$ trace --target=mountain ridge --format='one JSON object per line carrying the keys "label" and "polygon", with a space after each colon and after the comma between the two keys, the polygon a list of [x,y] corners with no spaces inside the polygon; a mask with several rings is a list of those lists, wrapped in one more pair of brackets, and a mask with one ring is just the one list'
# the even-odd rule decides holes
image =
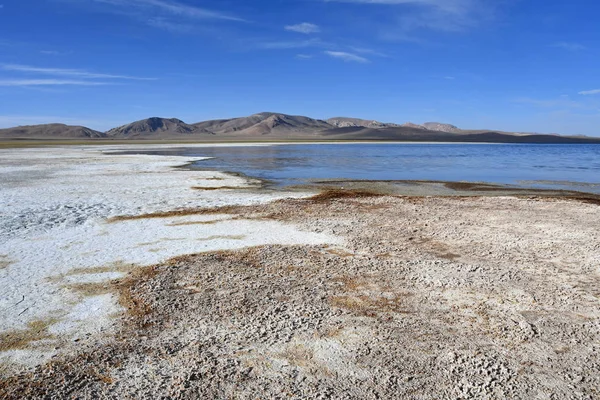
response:
{"label": "mountain ridge", "polygon": [[49,124],[27,125],[4,129],[0,129],[0,139],[9,139],[13,138],[28,139],[47,139],[49,136],[57,138],[71,139],[82,139],[86,138],[91,139],[99,139],[108,137],[106,133],[94,130],[83,126],[75,125],[68,125],[60,123],[51,123]]}
{"label": "mountain ridge", "polygon": [[9,140],[23,139],[50,140],[54,139],[127,140],[220,140],[306,140],[409,141],[462,142],[519,143],[600,143],[600,138],[581,136],[567,136],[544,134],[528,134],[487,130],[464,130],[454,125],[437,122],[427,122],[423,124],[407,123],[403,124],[389,123],[350,117],[336,117],[325,120],[273,112],[263,112],[244,117],[210,120],[189,124],[177,118],[153,117],[136,121],[102,132],[81,126],[72,126],[61,124],[43,124],[0,129],[0,139]]}

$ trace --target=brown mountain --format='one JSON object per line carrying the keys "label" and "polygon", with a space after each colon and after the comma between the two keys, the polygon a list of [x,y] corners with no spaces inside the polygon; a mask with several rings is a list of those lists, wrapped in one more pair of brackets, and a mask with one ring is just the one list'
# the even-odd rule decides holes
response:
{"label": "brown mountain", "polygon": [[356,118],[340,117],[330,118],[331,119],[325,120],[332,126],[340,128],[357,127],[373,128],[376,129],[390,127],[397,127],[401,125],[390,123],[383,123],[378,121],[372,120],[367,120]]}
{"label": "brown mountain", "polygon": [[252,140],[324,140],[381,141],[452,142],[519,143],[600,143],[600,138],[580,136],[566,136],[516,133],[482,130],[462,130],[450,124],[434,123],[427,123],[420,125],[409,123],[401,125],[361,119],[343,117],[333,118],[326,121],[307,117],[268,112],[264,112],[246,117],[206,121],[193,124],[188,124],[178,119],[150,118],[134,122],[102,133],[85,127],[54,124],[18,127],[0,130],[0,139],[82,139],[173,140],[208,141],[231,140],[239,141]]}
{"label": "brown mountain", "polygon": [[444,123],[434,122],[427,122],[421,125],[412,123],[407,121],[407,123],[400,125],[404,127],[423,129],[426,130],[443,132],[452,133],[459,133],[464,131],[457,127],[453,125]]}
{"label": "brown mountain", "polygon": [[73,126],[57,123],[52,124],[48,124],[13,127],[15,128],[0,129],[0,139],[86,139],[106,138],[107,134],[81,126]]}
{"label": "brown mountain", "polygon": [[434,122],[427,122],[422,125],[427,129],[433,131],[437,131],[451,133],[456,133],[461,132],[461,129],[453,125],[444,123]]}
{"label": "brown mountain", "polygon": [[197,128],[209,131],[220,136],[233,136],[240,137],[270,135],[282,136],[311,135],[316,132],[332,128],[332,126],[325,121],[310,118],[302,116],[295,116],[278,113],[264,112],[245,117],[208,121],[192,124]]}
{"label": "brown mountain", "polygon": [[198,134],[210,134],[210,132],[206,131],[175,118],[168,119],[155,117],[150,118],[138,121],[109,130],[106,135],[112,138],[160,138],[160,139],[179,136],[188,136]]}
{"label": "brown mountain", "polygon": [[492,131],[462,131],[454,133],[424,129],[412,126],[401,126],[397,127],[383,128],[378,129],[357,127],[341,128],[332,129],[321,133],[322,139],[327,140],[378,141],[417,142],[438,142],[461,143],[528,143],[551,144],[600,144],[600,138],[576,136],[567,136],[536,134],[517,134]]}

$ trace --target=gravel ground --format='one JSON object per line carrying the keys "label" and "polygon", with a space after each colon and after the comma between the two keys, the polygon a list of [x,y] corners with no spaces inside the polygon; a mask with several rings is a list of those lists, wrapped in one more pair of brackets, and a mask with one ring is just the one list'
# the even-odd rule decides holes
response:
{"label": "gravel ground", "polygon": [[103,288],[119,296],[124,312],[115,335],[81,339],[69,354],[55,357],[51,363],[0,380],[0,398],[377,398],[439,399],[444,398],[600,399],[600,206],[571,200],[506,197],[417,197],[371,196],[364,193],[332,192],[310,199],[283,200],[264,205],[232,207],[227,212],[233,218],[272,220],[343,239],[338,245],[272,245],[178,257],[164,263],[134,271]]}

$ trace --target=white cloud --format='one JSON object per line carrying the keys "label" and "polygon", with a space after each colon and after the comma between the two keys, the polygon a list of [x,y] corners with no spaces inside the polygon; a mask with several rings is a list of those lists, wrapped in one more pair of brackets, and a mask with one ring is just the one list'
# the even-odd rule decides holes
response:
{"label": "white cloud", "polygon": [[368,48],[356,47],[351,46],[348,48],[357,53],[363,54],[367,54],[379,57],[387,58],[391,57],[387,54],[373,49]]}
{"label": "white cloud", "polygon": [[117,79],[140,80],[154,80],[157,78],[149,78],[119,75],[96,73],[90,72],[83,70],[71,69],[49,68],[45,68],[14,64],[0,64],[0,69],[7,71],[13,71],[25,73],[35,73],[48,75],[65,76],[84,79]]}
{"label": "white cloud", "polygon": [[595,90],[592,90],[582,91],[577,94],[584,95],[593,95],[600,94],[600,89],[593,89]]}
{"label": "white cloud", "polygon": [[0,80],[0,86],[6,87],[7,86],[12,87],[35,86],[45,86],[52,85],[50,86],[61,85],[69,85],[92,86],[107,85],[111,83],[94,81],[74,80],[45,79],[44,79],[9,79],[5,80]]}
{"label": "white cloud", "polygon": [[568,42],[563,41],[552,44],[551,47],[555,47],[570,51],[578,51],[585,50],[586,47],[581,44],[573,42]]}
{"label": "white cloud", "polygon": [[448,32],[460,32],[477,25],[492,15],[499,2],[495,2],[480,0],[324,0],[328,2],[354,3],[363,5],[398,7],[396,12],[390,10],[390,19],[394,20],[393,26],[387,26],[383,28],[382,35],[385,39],[417,42],[420,40],[407,34],[407,32],[426,29],[430,30]]}
{"label": "white cloud", "polygon": [[367,63],[370,61],[369,60],[363,57],[350,53],[338,51],[325,51],[324,53],[330,56],[331,57],[340,59],[344,61],[349,62]]}
{"label": "white cloud", "polygon": [[302,54],[298,54],[297,53],[296,58],[301,59],[309,59],[313,58],[313,55]]}
{"label": "white cloud", "polygon": [[316,25],[311,23],[304,22],[299,24],[285,26],[285,30],[301,33],[306,34],[318,33],[320,30],[319,26]]}
{"label": "white cloud", "polygon": [[217,19],[235,21],[244,21],[243,19],[220,12],[183,4],[177,2],[164,0],[92,0],[96,2],[124,7],[147,8],[153,8],[174,15],[197,19]]}
{"label": "white cloud", "polygon": [[266,42],[258,43],[255,47],[262,49],[286,49],[303,48],[320,46],[324,46],[324,43],[318,39],[310,39],[312,40],[294,41],[286,41]]}
{"label": "white cloud", "polygon": [[439,8],[448,12],[457,13],[465,12],[473,1],[471,0],[324,0],[329,1],[353,3],[373,4],[388,5],[409,5],[430,6]]}
{"label": "white cloud", "polygon": [[155,18],[150,18],[146,21],[148,25],[166,30],[171,32],[180,33],[184,33],[189,32],[193,30],[192,26],[188,24],[184,24],[177,22],[172,22],[164,18],[159,17]]}

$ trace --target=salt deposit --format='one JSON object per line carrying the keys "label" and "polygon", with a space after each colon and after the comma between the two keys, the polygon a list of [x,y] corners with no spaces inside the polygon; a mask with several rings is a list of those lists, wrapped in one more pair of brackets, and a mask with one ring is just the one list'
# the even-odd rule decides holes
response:
{"label": "salt deposit", "polygon": [[[233,249],[266,244],[315,244],[336,242],[335,238],[323,234],[305,233],[293,226],[274,221],[230,219],[228,215],[196,215],[108,222],[110,216],[135,215],[186,208],[257,204],[287,197],[299,197],[307,194],[262,191],[254,190],[258,182],[214,171],[193,171],[173,168],[198,160],[190,157],[110,154],[109,150],[135,150],[132,146],[91,147],[76,147],[0,150],[0,334],[27,329],[33,323],[47,323],[50,337],[33,344],[30,350],[11,349],[0,354],[0,360],[30,365],[42,362],[55,353],[58,341],[74,340],[83,335],[109,333],[120,310],[113,294],[93,295],[74,289],[74,285],[105,282],[125,276],[123,266],[156,264],[173,256],[222,249]],[[199,190],[193,188],[212,188],[218,190]]]}

